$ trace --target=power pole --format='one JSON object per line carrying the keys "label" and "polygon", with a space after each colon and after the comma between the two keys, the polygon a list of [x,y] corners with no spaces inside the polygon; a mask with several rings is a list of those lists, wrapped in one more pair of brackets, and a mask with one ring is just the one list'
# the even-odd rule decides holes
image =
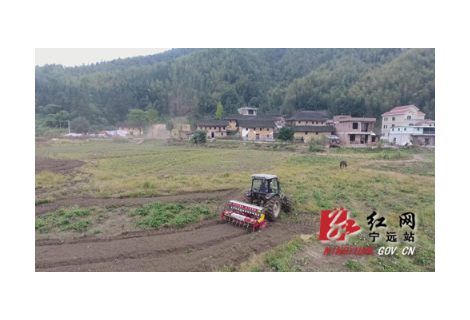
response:
{"label": "power pole", "polygon": [[68,131],[70,135],[70,120],[66,120],[68,121]]}

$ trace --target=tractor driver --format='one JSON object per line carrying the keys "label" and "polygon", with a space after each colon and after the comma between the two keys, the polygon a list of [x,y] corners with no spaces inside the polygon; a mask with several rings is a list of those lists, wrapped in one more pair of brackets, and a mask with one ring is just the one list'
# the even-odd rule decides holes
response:
{"label": "tractor driver", "polygon": [[259,191],[260,192],[266,193],[267,192],[266,181],[267,180],[263,179],[260,186]]}

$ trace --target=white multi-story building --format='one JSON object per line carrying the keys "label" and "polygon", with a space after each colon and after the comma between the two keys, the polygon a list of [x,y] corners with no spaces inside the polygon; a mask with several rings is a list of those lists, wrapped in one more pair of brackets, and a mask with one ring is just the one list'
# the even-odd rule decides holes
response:
{"label": "white multi-story building", "polygon": [[435,146],[435,127],[427,125],[428,126],[397,126],[390,129],[389,136],[389,141],[397,145],[406,145],[410,143],[417,145],[428,146]]}
{"label": "white multi-story building", "polygon": [[400,126],[412,126],[420,122],[425,120],[425,113],[421,112],[416,106],[412,105],[405,106],[396,107],[386,113],[382,114],[382,126],[381,130],[382,134],[382,140],[387,140],[393,142],[390,138],[390,132],[392,128]]}

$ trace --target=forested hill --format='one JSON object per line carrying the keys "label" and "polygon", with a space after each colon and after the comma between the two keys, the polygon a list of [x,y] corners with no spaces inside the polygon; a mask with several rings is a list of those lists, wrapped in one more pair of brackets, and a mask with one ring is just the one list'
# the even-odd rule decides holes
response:
{"label": "forested hill", "polygon": [[234,113],[241,106],[259,107],[263,111],[276,110],[288,115],[295,110],[328,110],[331,116],[338,113],[380,118],[380,114],[396,106],[414,104],[427,114],[428,118],[434,119],[435,79],[435,58],[434,49],[174,49],[156,55],[116,60],[92,65],[68,68],[57,65],[37,66],[35,74],[36,94],[36,120],[50,126],[57,126],[62,120],[79,118],[86,121],[93,127],[113,126],[118,121],[125,120],[130,109],[156,110],[160,119],[175,116],[192,116],[196,118],[214,116],[219,102],[223,104],[224,114]]}

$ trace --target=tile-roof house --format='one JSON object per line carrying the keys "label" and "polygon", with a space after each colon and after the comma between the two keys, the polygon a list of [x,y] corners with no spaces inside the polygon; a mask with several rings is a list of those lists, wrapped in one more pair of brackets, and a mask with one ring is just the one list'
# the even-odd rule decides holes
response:
{"label": "tile-roof house", "polygon": [[290,126],[299,125],[325,125],[327,121],[328,116],[325,112],[317,111],[296,111],[298,112],[294,112],[293,116],[287,119],[286,120],[286,125],[292,125]]}
{"label": "tile-roof house", "polygon": [[267,138],[273,138],[274,134],[274,130],[278,128],[277,127],[274,119],[265,119],[256,117],[252,119],[243,119],[237,120],[239,132],[242,138],[248,140],[264,140]]}
{"label": "tile-roof house", "polygon": [[196,131],[202,130],[206,132],[208,138],[222,137],[226,137],[227,136],[227,132],[226,131],[229,124],[230,123],[226,120],[197,120],[199,121],[195,121]]}
{"label": "tile-roof house", "polygon": [[389,111],[382,114],[382,123],[381,125],[382,139],[389,140],[390,129],[397,126],[409,126],[414,124],[425,119],[425,114],[421,111],[414,105],[408,105],[396,107]]}

